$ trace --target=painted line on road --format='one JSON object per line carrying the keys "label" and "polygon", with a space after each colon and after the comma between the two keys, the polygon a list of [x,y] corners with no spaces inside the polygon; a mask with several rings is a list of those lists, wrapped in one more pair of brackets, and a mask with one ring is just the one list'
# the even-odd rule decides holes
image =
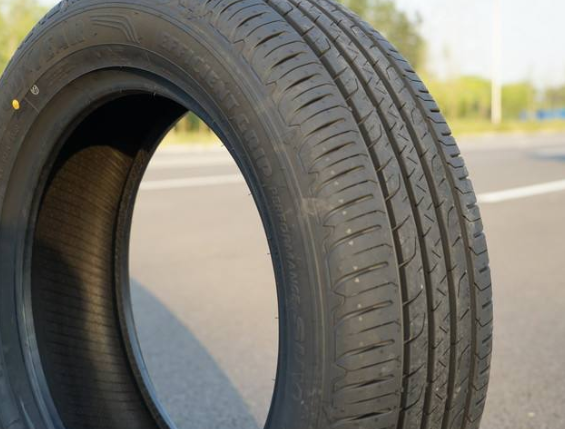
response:
{"label": "painted line on road", "polygon": [[[145,191],[189,188],[236,184],[242,184],[246,182],[241,174],[233,174],[231,175],[223,175],[185,178],[142,182],[140,189]],[[488,193],[478,195],[478,202],[482,204],[491,204],[520,199],[558,192],[565,191],[565,180],[551,182]]]}
{"label": "painted line on road", "polygon": [[522,187],[495,192],[482,194],[477,197],[480,204],[490,204],[526,198],[536,196],[558,192],[565,191],[565,180],[560,180],[562,181],[549,182],[536,185]]}
{"label": "painted line on road", "polygon": [[142,182],[140,189],[145,191],[175,189],[201,187],[222,185],[231,184],[241,184],[246,182],[241,174],[234,174],[232,175],[210,176],[163,180]]}

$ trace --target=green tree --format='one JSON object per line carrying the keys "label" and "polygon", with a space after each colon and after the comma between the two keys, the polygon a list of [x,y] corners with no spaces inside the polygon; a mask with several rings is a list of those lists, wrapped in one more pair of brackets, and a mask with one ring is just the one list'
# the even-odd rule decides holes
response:
{"label": "green tree", "polygon": [[505,119],[519,119],[523,112],[533,110],[536,96],[536,90],[530,82],[522,82],[521,83],[509,84],[504,86],[502,92],[503,115]]}
{"label": "green tree", "polygon": [[393,0],[338,0],[343,4],[352,10],[372,25],[396,46],[396,47],[410,62],[417,70],[423,69],[426,53],[426,44],[421,32],[422,18],[418,15],[412,17],[397,7]]}
{"label": "green tree", "polygon": [[3,71],[7,63],[21,42],[33,27],[46,12],[46,8],[40,5],[37,0],[0,0],[0,73]]}
{"label": "green tree", "polygon": [[0,7],[0,74],[1,74],[8,60],[9,54],[8,50],[5,48],[8,42],[8,38],[9,34],[8,35],[7,29],[8,23],[7,25],[6,19],[3,12],[3,8]]}
{"label": "green tree", "polygon": [[464,76],[444,81],[440,81],[428,79],[427,84],[430,91],[434,96],[444,115],[451,120],[455,119],[488,120],[490,113],[491,94],[490,87],[490,83],[487,79],[471,76]]}
{"label": "green tree", "polygon": [[355,13],[364,18],[367,19],[372,12],[371,9],[371,5],[369,4],[369,0],[342,0],[341,2]]}
{"label": "green tree", "polygon": [[[491,105],[491,84],[488,79],[470,76],[463,76],[441,81],[431,79],[427,79],[427,85],[448,120],[477,121],[489,121]],[[538,95],[536,88],[530,82],[521,82],[504,85],[502,90],[503,116],[505,120],[519,120],[523,112],[531,112],[536,108]]]}
{"label": "green tree", "polygon": [[542,107],[551,109],[560,108],[565,108],[565,85],[557,86],[548,88],[544,91],[543,98]]}

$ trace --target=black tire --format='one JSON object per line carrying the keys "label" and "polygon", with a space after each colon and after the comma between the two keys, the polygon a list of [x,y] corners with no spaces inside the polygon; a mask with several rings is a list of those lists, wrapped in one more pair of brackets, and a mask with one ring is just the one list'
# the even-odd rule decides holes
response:
{"label": "black tire", "polygon": [[163,135],[188,109],[196,113],[218,133],[242,170],[256,200],[272,250],[280,307],[280,350],[276,387],[266,428],[290,429],[363,428],[478,429],[486,397],[492,340],[492,301],[487,249],[475,196],[455,141],[430,94],[401,55],[376,31],[333,0],[152,0],[80,1],[64,0],[41,21],[20,48],[0,82],[0,427],[7,429],[50,427],[115,429],[169,427],[169,421],[152,392],[135,339],[128,302],[127,245],[131,213],[143,171]]}

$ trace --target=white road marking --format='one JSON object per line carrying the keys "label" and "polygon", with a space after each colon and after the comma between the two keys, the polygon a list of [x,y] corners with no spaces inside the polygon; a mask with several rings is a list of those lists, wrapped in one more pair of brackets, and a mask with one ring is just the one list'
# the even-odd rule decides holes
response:
{"label": "white road marking", "polygon": [[541,195],[563,191],[565,191],[565,180],[550,182],[541,184],[511,189],[495,192],[482,194],[478,196],[479,203],[486,204],[496,203],[525,198]]}
{"label": "white road marking", "polygon": [[221,185],[232,184],[240,184],[246,182],[241,174],[234,174],[232,175],[210,176],[163,180],[151,181],[142,182],[140,189],[145,191],[174,189],[187,188],[201,187]]}
{"label": "white road marking", "polygon": [[[205,176],[164,180],[143,181],[140,189],[144,191],[176,189],[201,187],[214,186],[236,184],[242,184],[246,182],[241,174],[233,174],[229,175]],[[488,193],[478,194],[478,201],[482,204],[491,204],[520,199],[547,194],[565,191],[565,180],[551,182]]]}

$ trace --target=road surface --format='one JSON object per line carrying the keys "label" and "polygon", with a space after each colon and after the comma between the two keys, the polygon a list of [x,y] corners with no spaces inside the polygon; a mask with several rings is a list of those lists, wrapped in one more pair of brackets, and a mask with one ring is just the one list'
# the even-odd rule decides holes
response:
{"label": "road surface", "polygon": [[[276,364],[277,316],[273,277],[265,239],[251,198],[230,158],[221,150],[190,150],[174,147],[160,150],[145,178],[134,218],[131,269],[134,286],[134,308],[145,358],[160,396],[180,429],[260,429],[268,409]],[[462,140],[461,146],[482,204],[482,212],[490,250],[495,300],[495,343],[491,382],[483,429],[559,429],[565,427],[565,307],[565,135],[547,135],[533,136],[496,136]]]}

